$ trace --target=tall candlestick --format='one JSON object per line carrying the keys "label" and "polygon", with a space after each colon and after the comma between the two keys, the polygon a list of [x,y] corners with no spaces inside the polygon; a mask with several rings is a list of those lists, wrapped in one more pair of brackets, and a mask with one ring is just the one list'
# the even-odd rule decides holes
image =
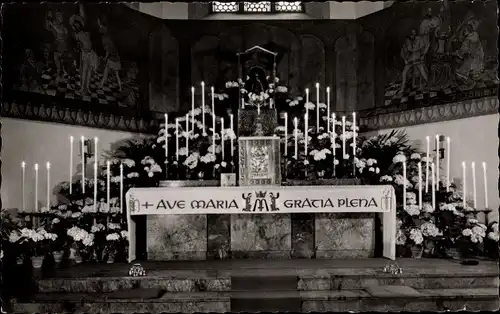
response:
{"label": "tall candlestick", "polygon": [[81,136],[81,160],[82,164],[81,171],[81,180],[82,190],[82,194],[85,194],[85,166],[86,168],[85,159],[85,137],[83,136]]}
{"label": "tall candlestick", "polygon": [[422,210],[423,206],[422,201],[422,166],[421,162],[418,162],[418,194],[419,192],[418,198],[418,202],[420,210]]}
{"label": "tall candlestick", "polygon": [[430,154],[430,137],[428,136],[426,136],[426,163],[425,182],[425,192],[428,193],[429,176],[429,172]]}
{"label": "tall candlestick", "polygon": [[190,134],[188,118],[189,118],[189,115],[186,115],[186,159],[189,155],[189,140]]}
{"label": "tall candlestick", "polygon": [[179,121],[177,117],[176,119],[176,123],[175,127],[176,131],[176,160],[179,161]]}
{"label": "tall candlestick", "polygon": [[330,133],[330,121],[329,123],[330,115],[330,87],[327,87],[326,91],[327,95],[327,133]]}
{"label": "tall candlestick", "polygon": [[487,174],[486,163],[484,162],[482,162],[483,173],[484,187],[484,208],[486,209],[490,208],[488,206],[488,189],[487,178]]}
{"label": "tall candlestick", "polygon": [[[234,155],[234,140],[232,136],[231,135],[230,141],[231,157],[235,156]],[[231,114],[229,115],[230,119],[230,129],[234,134],[234,129],[233,114]]]}
{"label": "tall candlestick", "polygon": [[120,183],[119,181],[120,187],[120,202],[119,200],[120,208],[120,212],[122,216],[123,214],[123,196],[124,192],[123,183],[123,164],[120,164]]}
{"label": "tall candlestick", "polygon": [[107,194],[107,204],[108,212],[110,209],[110,179],[111,175],[110,166],[110,162],[108,159],[107,164],[107,188],[106,186]]}
{"label": "tall candlestick", "polygon": [[436,148],[436,168],[435,166],[436,172],[436,189],[439,190],[440,174],[440,161],[439,163],[440,157],[440,140],[439,142],[440,136],[438,135],[435,136]]}
{"label": "tall candlestick", "polygon": [[466,177],[466,164],[464,160],[462,163],[462,174],[463,180],[462,184],[463,202],[463,206],[464,210],[467,206],[466,198],[467,200],[466,194],[467,190]]}
{"label": "tall candlestick", "polygon": [[69,193],[71,196],[72,192],[72,186],[73,168],[73,146],[74,140],[73,136],[70,136],[70,151],[69,174]]}
{"label": "tall candlestick", "polygon": [[475,162],[472,162],[471,165],[472,173],[473,191],[473,201],[474,209],[477,209],[477,197],[476,180],[476,175],[475,166]]}
{"label": "tall candlestick", "polygon": [[205,120],[205,83],[203,82],[201,82],[202,90],[202,130],[203,130],[202,132],[204,136],[206,135]]}
{"label": "tall candlestick", "polygon": [[305,117],[305,123],[304,138],[305,156],[306,160],[308,160],[308,126],[308,115],[306,112]]}
{"label": "tall candlestick", "polygon": [[403,161],[402,165],[403,167],[403,209],[406,209],[407,190],[407,182],[406,165],[406,161]]}
{"label": "tall candlestick", "polygon": [[98,138],[96,137],[94,137],[94,159],[97,164],[99,163],[99,159],[98,142]]}
{"label": "tall candlestick", "polygon": [[164,132],[165,140],[165,157],[167,162],[168,160],[168,114],[166,114],[164,115],[165,119],[165,134]]}
{"label": "tall candlestick", "polygon": [[294,157],[297,161],[298,157],[298,119],[296,116],[294,119],[294,143],[295,141],[294,150]]}
{"label": "tall candlestick", "polygon": [[195,116],[194,118],[195,101],[195,88],[193,87],[191,87],[191,93],[192,99],[191,104],[191,108],[192,126],[192,130],[194,130],[194,122]]}
{"label": "tall candlestick", "polygon": [[94,164],[94,191],[93,195],[94,207],[94,212],[97,212],[97,191],[98,183],[97,179],[98,167],[97,161],[95,161]]}
{"label": "tall candlestick", "polygon": [[286,112],[284,114],[284,153],[285,157],[287,157],[288,149],[288,116]]}
{"label": "tall candlestick", "polygon": [[223,161],[225,157],[224,146],[224,118],[221,118],[221,149],[222,159]]}
{"label": "tall candlestick", "polygon": [[22,211],[25,211],[26,207],[25,209],[25,170],[26,164],[24,161],[21,163],[22,175],[21,183],[22,193],[22,208],[21,206]]}
{"label": "tall candlestick", "polygon": [[434,163],[431,163],[431,167],[432,185],[432,208],[435,209],[435,186],[436,188],[435,181],[435,168]]}
{"label": "tall candlestick", "polygon": [[353,122],[352,126],[353,138],[353,159],[355,158],[356,154],[356,133],[356,114],[354,111],[352,115]]}
{"label": "tall candlestick", "polygon": [[47,184],[46,191],[47,194],[46,199],[46,206],[47,210],[50,210],[50,192],[51,188],[50,181],[50,162],[47,162],[46,165],[47,175],[46,181],[47,180],[46,186]]}
{"label": "tall candlestick", "polygon": [[38,205],[38,174],[39,168],[38,164],[36,164],[34,165],[35,175],[35,208],[34,208],[37,213],[39,208]]}
{"label": "tall candlestick", "polygon": [[346,137],[345,139],[346,131],[346,117],[344,116],[342,116],[342,147],[343,159],[346,159]]}
{"label": "tall candlestick", "polygon": [[447,144],[447,149],[446,147],[447,152],[447,156],[446,175],[446,191],[449,192],[450,186],[450,155],[451,157],[450,150],[450,146],[451,148],[450,141],[450,137],[448,137],[446,138]]}
{"label": "tall candlestick", "polygon": [[319,99],[319,83],[316,83],[316,121],[316,132],[319,133],[320,121],[319,122],[320,116]]}

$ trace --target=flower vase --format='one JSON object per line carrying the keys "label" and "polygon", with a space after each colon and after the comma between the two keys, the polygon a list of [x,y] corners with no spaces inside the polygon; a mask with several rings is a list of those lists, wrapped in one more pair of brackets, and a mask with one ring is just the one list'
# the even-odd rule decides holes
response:
{"label": "flower vase", "polygon": [[325,175],[325,170],[320,170],[322,171],[317,171],[317,179],[319,180],[323,180]]}
{"label": "flower vase", "polygon": [[52,253],[54,260],[54,261],[56,264],[60,264],[62,261],[63,256],[63,252],[61,251],[53,251]]}
{"label": "flower vase", "polygon": [[40,269],[42,266],[44,260],[44,256],[35,256],[31,257],[31,259],[33,268],[38,269]]}
{"label": "flower vase", "polygon": [[82,263],[82,258],[78,251],[74,248],[70,248],[70,256],[69,258],[74,260],[76,264],[78,264]]}
{"label": "flower vase", "polygon": [[415,246],[414,245],[411,249],[413,259],[414,258],[422,258],[423,251],[423,247]]}

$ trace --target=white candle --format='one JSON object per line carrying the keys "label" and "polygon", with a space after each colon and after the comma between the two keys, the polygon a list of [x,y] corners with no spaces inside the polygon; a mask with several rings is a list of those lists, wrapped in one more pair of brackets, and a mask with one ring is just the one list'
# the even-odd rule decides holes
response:
{"label": "white candle", "polygon": [[418,197],[418,201],[420,210],[422,210],[423,206],[422,201],[422,165],[420,161],[418,164],[418,179],[419,177],[418,186],[418,193],[419,193]]}
{"label": "white candle", "polygon": [[343,159],[346,159],[346,141],[345,137],[346,131],[346,117],[344,116],[342,116],[342,145]]}
{"label": "white candle", "polygon": [[288,116],[286,112],[284,114],[284,133],[285,131],[284,138],[284,153],[285,157],[287,156],[288,146]]}
{"label": "white candle", "polygon": [[440,161],[439,163],[440,157],[440,146],[439,135],[437,135],[435,136],[436,148],[436,168],[435,166],[436,172],[436,189],[439,190],[440,174]]}
{"label": "white candle", "polygon": [[406,167],[406,161],[404,161],[402,162],[403,170],[403,208],[406,209],[407,189],[407,187],[406,180],[407,182]]}
{"label": "white candle", "polygon": [[221,118],[221,149],[222,159],[223,161],[225,156],[224,149],[224,120],[225,119]]}
{"label": "white candle", "polygon": [[46,163],[47,177],[47,181],[46,194],[47,192],[46,201],[46,206],[47,210],[50,210],[50,192],[51,188],[50,181],[50,162],[48,162]]}
{"label": "white candle", "polygon": [[430,154],[430,137],[428,136],[426,136],[426,164],[425,183],[425,192],[428,193],[429,176],[429,172]]}
{"label": "white candle", "polygon": [[215,97],[214,88],[212,85],[211,90],[211,106],[212,116],[213,128],[215,125]]}
{"label": "white candle", "polygon": [[449,136],[446,138],[447,144],[447,149],[446,147],[447,152],[447,156],[446,175],[446,191],[449,192],[450,186],[450,162],[451,158],[450,149],[451,148],[450,141],[451,141]]}
{"label": "white candle", "polygon": [[21,207],[22,211],[25,211],[25,170],[26,164],[24,161],[21,163],[22,175],[21,185],[22,189],[22,205]]}
{"label": "white candle", "polygon": [[189,120],[188,122],[189,115],[186,115],[186,159],[189,155],[189,139],[190,135],[189,126]]}
{"label": "white candle", "polygon": [[332,146],[333,164],[333,168],[335,174],[335,168],[336,150],[336,135],[335,131],[336,119],[336,115],[334,112],[332,115],[332,122],[333,120],[332,127]]}
{"label": "white candle", "polygon": [[241,99],[242,107],[243,110],[245,107],[245,102],[243,96]]}
{"label": "white candle", "polygon": [[353,159],[355,158],[356,154],[356,120],[356,114],[354,111],[352,115],[353,123],[352,127],[353,137]]}
{"label": "white candle", "polygon": [[462,184],[463,202],[463,208],[465,209],[467,204],[466,201],[466,193],[467,191],[466,186],[467,188],[466,179],[466,164],[464,160],[462,163],[462,174],[463,180]]}
{"label": "white candle", "polygon": [[94,150],[95,148],[94,155],[94,159],[97,164],[99,163],[99,159],[98,144],[98,138],[96,137],[94,137]]}
{"label": "white candle", "polygon": [[191,87],[191,94],[192,98],[191,107],[192,126],[192,130],[194,130],[194,122],[195,116],[194,118],[195,101],[195,88],[193,87]]}
{"label": "white candle", "polygon": [[176,131],[176,160],[179,161],[179,121],[177,117],[176,119],[176,123],[175,127]]}
{"label": "white candle", "polygon": [[216,124],[215,115],[213,115],[213,120],[212,137],[212,143],[214,157],[216,154],[215,144],[216,132]]}
{"label": "white candle", "polygon": [[35,212],[38,212],[39,207],[38,206],[38,172],[39,168],[38,164],[36,164],[34,165],[35,175]]}
{"label": "white candle", "polygon": [[[230,140],[231,157],[235,156],[234,155],[234,141],[232,136]],[[230,129],[233,133],[234,131],[234,125],[233,118],[233,114],[231,114],[229,115],[230,119]]]}
{"label": "white candle", "polygon": [[295,143],[294,148],[294,157],[297,161],[298,157],[298,119],[296,116],[294,119],[294,139]]}
{"label": "white candle", "polygon": [[202,92],[202,125],[203,135],[207,134],[206,133],[205,122],[205,86],[204,82],[201,82]]}
{"label": "white candle", "polygon": [[258,103],[257,107],[258,111],[257,109],[258,115],[260,115],[260,103]]}
{"label": "white candle", "polygon": [[97,191],[98,183],[97,179],[98,167],[97,161],[95,161],[94,164],[94,192],[93,196],[94,206],[94,211],[97,212]]}
{"label": "white candle", "polygon": [[85,153],[85,137],[83,136],[81,136],[81,160],[82,164],[81,171],[81,180],[82,190],[82,194],[85,194]]}
{"label": "white candle", "polygon": [[336,115],[334,112],[332,115],[332,131],[334,138],[335,140],[336,138]]}
{"label": "white candle", "polygon": [[477,200],[476,179],[475,162],[472,162],[471,165],[472,173],[473,191],[473,201],[474,209],[477,209]]}
{"label": "white candle", "polygon": [[308,115],[306,112],[305,116],[304,141],[305,151],[305,155],[306,161],[308,158],[308,124]]}
{"label": "white candle", "polygon": [[305,89],[306,95],[305,109],[306,115],[306,119],[305,123],[307,126],[308,122],[308,114],[309,108],[308,110],[309,98],[309,89],[307,88]]}
{"label": "white candle", "polygon": [[319,83],[316,83],[316,121],[317,119],[316,126],[316,132],[319,133],[320,121],[319,122],[320,116],[319,99]]}
{"label": "white candle", "polygon": [[108,212],[110,209],[110,178],[111,174],[110,167],[110,162],[108,159],[107,164],[107,204]]}
{"label": "white candle", "polygon": [[123,211],[123,194],[124,190],[123,185],[123,164],[120,164],[120,202],[119,200],[120,208],[120,212],[122,215]]}
{"label": "white candle", "polygon": [[72,192],[72,186],[73,168],[73,146],[74,140],[73,136],[70,136],[70,154],[69,173],[69,193],[71,196]]}
{"label": "white candle", "polygon": [[435,186],[436,188],[435,181],[435,168],[434,163],[431,163],[431,167],[432,185],[432,208],[436,209],[435,208]]}
{"label": "white candle", "polygon": [[488,206],[488,191],[487,178],[487,174],[486,163],[484,162],[482,162],[483,173],[484,187],[484,208],[486,209],[490,208]]}
{"label": "white candle", "polygon": [[165,116],[165,134],[164,132],[165,140],[165,157],[167,162],[168,160],[168,114],[165,113],[164,118]]}
{"label": "white candle", "polygon": [[326,91],[327,95],[327,133],[330,133],[330,125],[329,121],[330,117],[330,87],[327,87]]}

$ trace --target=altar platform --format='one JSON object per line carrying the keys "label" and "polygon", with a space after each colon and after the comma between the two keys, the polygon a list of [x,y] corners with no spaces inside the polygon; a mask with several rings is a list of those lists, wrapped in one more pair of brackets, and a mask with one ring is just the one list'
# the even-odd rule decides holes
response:
{"label": "altar platform", "polygon": [[234,312],[291,311],[302,312],[317,311],[322,312],[369,311],[404,311],[485,310],[492,311],[499,308],[499,271],[497,262],[480,260],[478,265],[466,266],[455,260],[425,259],[398,259],[397,263],[402,269],[402,274],[395,275],[382,271],[389,261],[385,259],[343,260],[242,260],[147,262],[141,263],[147,273],[145,277],[128,277],[129,264],[110,264],[81,265],[45,273],[35,284],[37,292],[26,300],[19,300],[12,309],[16,312],[86,312],[90,313],[175,312]]}

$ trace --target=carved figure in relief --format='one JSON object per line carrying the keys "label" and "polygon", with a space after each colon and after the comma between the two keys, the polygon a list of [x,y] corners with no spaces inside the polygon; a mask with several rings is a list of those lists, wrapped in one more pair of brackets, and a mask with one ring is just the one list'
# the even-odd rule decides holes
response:
{"label": "carved figure in relief", "polygon": [[103,24],[100,19],[98,19],[99,31],[102,36],[102,42],[104,49],[106,52],[104,59],[105,59],[105,68],[103,73],[103,77],[100,83],[101,89],[107,81],[111,70],[113,71],[116,80],[120,91],[122,91],[122,86],[121,81],[119,76],[119,72],[121,69],[121,64],[119,55],[115,45],[113,41],[109,35],[106,25]]}
{"label": "carved figure in relief", "polygon": [[401,87],[399,93],[402,94],[406,86],[407,82],[408,75],[410,70],[414,71],[413,75],[417,74],[417,70],[423,80],[420,81],[420,88],[423,89],[423,82],[428,83],[428,76],[425,68],[424,61],[425,56],[427,53],[429,46],[426,42],[422,37],[417,35],[416,29],[412,29],[410,35],[406,39],[401,50],[400,54],[404,61],[405,65],[402,74],[402,82]]}
{"label": "carved figure in relief", "polygon": [[242,197],[245,201],[245,209],[244,207],[243,211],[251,211],[252,205],[252,193],[248,193],[246,197],[245,194],[242,194]]}
{"label": "carved figure in relief", "polygon": [[476,29],[479,23],[476,21],[471,21],[466,26],[463,33],[463,40],[460,48],[455,53],[461,64],[455,72],[459,79],[466,81],[470,79],[478,79],[484,68],[484,52],[480,37]]}
{"label": "carved figure in relief", "polygon": [[53,34],[53,39],[54,41],[52,46],[54,63],[56,67],[56,81],[60,81],[67,73],[64,63],[64,59],[66,56],[68,49],[68,32],[67,28],[63,25],[63,16],[60,11],[56,11],[54,15],[50,9],[47,13],[45,24],[45,28]]}
{"label": "carved figure in relief", "polygon": [[41,87],[42,85],[40,69],[42,67],[36,62],[33,51],[30,49],[26,49],[24,61],[20,71],[21,85],[21,90],[31,92],[42,93]]}

